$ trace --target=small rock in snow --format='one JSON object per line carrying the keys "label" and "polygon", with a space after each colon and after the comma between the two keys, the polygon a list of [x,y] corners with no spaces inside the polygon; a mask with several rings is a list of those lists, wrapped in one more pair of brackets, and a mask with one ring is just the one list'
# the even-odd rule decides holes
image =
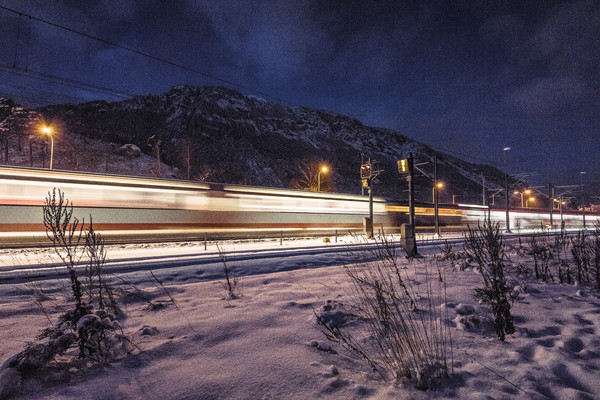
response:
{"label": "small rock in snow", "polygon": [[463,303],[456,305],[456,312],[461,315],[466,315],[473,314],[475,313],[475,309],[474,306],[466,304],[461,304]]}
{"label": "small rock in snow", "polygon": [[159,332],[159,331],[156,327],[152,327],[145,325],[140,329],[142,337],[143,336],[154,336],[158,334]]}
{"label": "small rock in snow", "polygon": [[[313,341],[310,342],[310,346],[312,347],[316,347],[317,349],[318,350],[328,352],[335,354],[337,353],[329,344],[321,342],[318,342],[313,340]],[[316,346],[315,344],[316,342]]]}

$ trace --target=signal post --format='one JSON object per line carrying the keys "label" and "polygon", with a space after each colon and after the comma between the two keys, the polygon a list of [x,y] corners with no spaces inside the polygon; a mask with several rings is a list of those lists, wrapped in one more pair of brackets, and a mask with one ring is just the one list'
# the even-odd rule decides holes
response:
{"label": "signal post", "polygon": [[373,221],[373,182],[380,173],[384,171],[380,170],[375,170],[374,166],[375,162],[371,162],[369,158],[366,163],[363,161],[360,171],[362,186],[362,191],[364,196],[364,189],[368,189],[369,201],[369,216],[363,219],[363,224],[366,237],[370,239],[374,236]]}
{"label": "signal post", "polygon": [[363,223],[365,234],[367,238],[373,238],[373,206],[372,201],[373,197],[372,192],[372,167],[370,161],[361,165],[360,173],[361,177],[362,189],[364,195],[364,189],[368,189],[369,201],[369,216],[364,218]]}
{"label": "signal post", "polygon": [[409,197],[409,224],[402,224],[401,229],[401,243],[403,248],[406,253],[407,258],[411,258],[418,255],[415,233],[415,218],[414,195],[414,161],[412,153],[410,153],[407,159],[398,160],[398,169],[400,174],[406,177],[408,183]]}

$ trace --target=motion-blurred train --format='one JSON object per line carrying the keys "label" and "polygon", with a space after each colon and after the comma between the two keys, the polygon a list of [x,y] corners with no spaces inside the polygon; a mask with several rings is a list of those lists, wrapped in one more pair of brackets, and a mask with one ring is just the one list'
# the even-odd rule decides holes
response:
{"label": "motion-blurred train", "polygon": [[[46,231],[43,221],[43,207],[47,198],[55,188],[61,190],[74,207],[74,216],[87,223],[92,219],[94,230],[101,232],[107,241],[196,240],[230,237],[269,236],[273,237],[298,235],[343,233],[363,230],[364,219],[369,213],[369,202],[367,196],[279,189],[161,179],[144,178],[27,168],[0,167],[0,246],[47,243]],[[505,211],[470,205],[443,205],[439,207],[440,225],[444,230],[464,228],[468,224],[476,224],[487,216],[504,223]],[[394,232],[408,220],[408,206],[394,205],[375,197],[373,204],[373,222],[376,231]],[[549,224],[550,217],[547,211],[520,210],[510,212],[511,226],[527,229]],[[416,205],[416,224],[418,231],[433,226],[433,206]],[[563,213],[562,218],[567,228],[582,227],[582,213]],[[599,219],[599,215],[586,215],[586,222],[591,225]],[[558,212],[554,217],[554,224],[560,224],[561,218]]]}
{"label": "motion-blurred train", "polygon": [[[54,188],[61,190],[74,207],[73,217],[89,222],[92,218],[94,230],[101,233],[109,240],[128,240],[179,239],[183,240],[230,237],[300,235],[304,233],[360,230],[363,226],[363,218],[369,214],[368,198],[364,196],[267,188],[173,180],[144,178],[25,168],[0,167],[0,243],[42,243],[47,240],[43,220],[43,205]],[[374,223],[378,226],[387,222],[386,201],[376,198],[373,204]]]}

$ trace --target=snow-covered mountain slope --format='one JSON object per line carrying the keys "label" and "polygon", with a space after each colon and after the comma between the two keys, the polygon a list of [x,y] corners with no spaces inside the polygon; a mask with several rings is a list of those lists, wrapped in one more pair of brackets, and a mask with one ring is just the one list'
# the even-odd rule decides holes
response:
{"label": "snow-covered mountain slope", "polygon": [[[55,105],[36,110],[32,119],[49,121],[57,125],[64,143],[70,150],[58,146],[57,163],[62,168],[67,168],[151,175],[171,176],[220,182],[282,187],[307,185],[301,177],[314,174],[315,166],[323,162],[331,167],[331,172],[321,176],[323,189],[352,193],[361,192],[359,172],[362,156],[376,161],[381,172],[374,194],[397,200],[406,199],[407,183],[397,172],[397,161],[413,153],[416,163],[430,162],[419,167],[432,177],[434,154],[438,156],[438,178],[446,185],[439,198],[443,202],[451,202],[453,194],[463,201],[481,202],[481,183],[484,176],[489,187],[501,187],[503,182],[503,174],[493,167],[473,164],[434,150],[393,130],[366,126],[356,119],[331,112],[303,107],[288,107],[221,87],[201,87],[177,86],[160,95],[138,96],[124,101],[110,103],[99,101],[70,105]],[[18,152],[14,137],[8,141],[9,155],[7,163],[41,166],[40,161],[28,156],[22,148]],[[136,144],[142,151],[143,166],[131,167],[131,159],[118,155],[118,148],[127,143]],[[415,180],[417,200],[431,201],[431,178],[419,175]],[[94,156],[103,158],[104,163],[69,163],[64,160],[72,157],[77,153],[84,160]],[[32,135],[31,128],[15,129],[12,136]],[[159,169],[156,159],[158,154],[161,162]]]}

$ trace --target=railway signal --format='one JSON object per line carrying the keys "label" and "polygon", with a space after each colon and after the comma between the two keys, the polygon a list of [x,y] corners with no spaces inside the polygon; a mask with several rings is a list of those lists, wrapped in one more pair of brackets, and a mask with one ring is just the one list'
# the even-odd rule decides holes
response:
{"label": "railway signal", "polygon": [[374,166],[375,162],[368,159],[365,163],[364,159],[361,165],[360,172],[362,188],[363,195],[365,187],[368,191],[369,197],[369,217],[366,217],[363,222],[364,226],[365,233],[368,239],[373,237],[373,187],[372,189],[373,182],[377,177],[383,170],[376,170]]}
{"label": "railway signal", "polygon": [[398,160],[398,170],[400,174],[405,175],[409,174],[409,168],[408,159],[400,159],[402,160]]}
{"label": "railway signal", "polygon": [[[399,172],[403,175],[405,175],[408,183],[409,195],[409,224],[403,224],[401,228],[401,241],[407,257],[410,258],[414,257],[418,255],[415,234],[415,218],[414,195],[413,187],[414,175],[414,161],[412,153],[410,153],[408,159],[398,160]],[[407,173],[402,172],[404,164],[406,167]]]}
{"label": "railway signal", "polygon": [[369,162],[361,165],[360,174],[362,179],[370,179],[372,176],[372,167],[369,159]]}

